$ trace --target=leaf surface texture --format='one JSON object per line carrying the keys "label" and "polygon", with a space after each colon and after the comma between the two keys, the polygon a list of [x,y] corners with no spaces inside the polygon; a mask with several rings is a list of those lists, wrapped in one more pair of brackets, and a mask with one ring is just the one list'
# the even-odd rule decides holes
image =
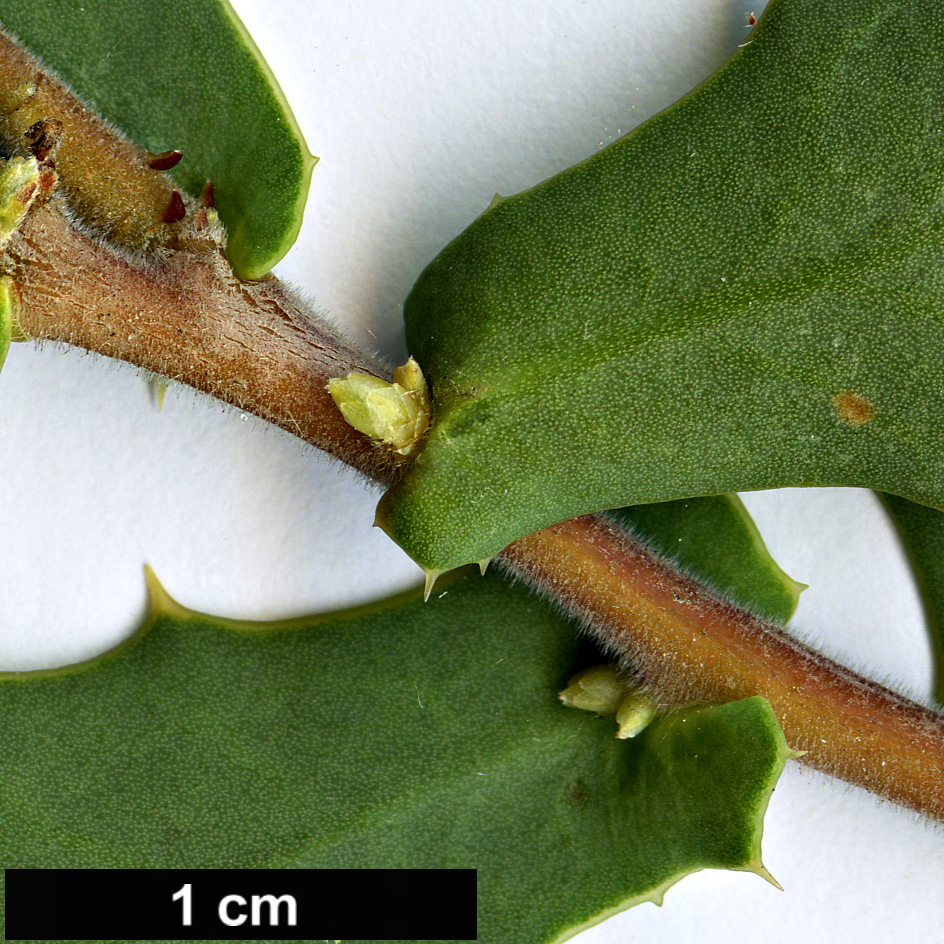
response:
{"label": "leaf surface texture", "polygon": [[944,6],[882,0],[773,0],[742,49],[693,93],[587,161],[517,196],[496,202],[434,260],[417,281],[405,308],[408,346],[431,382],[434,421],[411,472],[380,502],[379,521],[424,568],[438,570],[492,556],[517,537],[579,514],[620,506],[753,489],[803,485],[869,486],[944,508],[944,381],[939,354],[944,342]]}
{"label": "leaf surface texture", "polygon": [[427,606],[414,594],[353,611],[275,623],[245,623],[196,614],[164,598],[132,639],[93,661],[58,670],[0,677],[0,814],[3,861],[9,867],[190,868],[477,867],[480,942],[550,942],[637,901],[654,900],[683,875],[705,867],[757,869],[763,810],[789,751],[767,703],[760,699],[674,712],[654,722],[635,741],[617,741],[614,721],[560,706],[556,696],[575,670],[598,658],[549,607],[497,578],[463,574],[442,587]]}

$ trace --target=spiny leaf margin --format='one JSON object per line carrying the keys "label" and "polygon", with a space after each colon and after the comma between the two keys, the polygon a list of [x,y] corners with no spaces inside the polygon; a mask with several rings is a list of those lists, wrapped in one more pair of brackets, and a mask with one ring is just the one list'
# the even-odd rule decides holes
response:
{"label": "spiny leaf margin", "polygon": [[576,515],[628,504],[789,485],[850,485],[876,488],[944,508],[944,448],[939,351],[944,343],[944,288],[940,236],[944,221],[944,7],[877,0],[772,0],[755,30],[730,62],[687,97],[590,159],[540,185],[492,206],[425,269],[406,303],[407,344],[430,382],[435,417],[413,468],[380,502],[377,521],[427,570],[438,571],[491,556],[524,534]]}
{"label": "spiny leaf margin", "polygon": [[12,867],[259,868],[472,866],[479,869],[481,941],[528,944],[556,940],[629,904],[656,899],[683,875],[706,866],[760,870],[759,845],[763,811],[789,750],[766,702],[751,699],[714,708],[685,709],[655,722],[634,742],[617,741],[612,722],[561,707],[555,696],[572,672],[593,658],[566,624],[524,591],[491,577],[463,575],[448,582],[426,606],[413,594],[344,613],[268,624],[223,620],[190,611],[158,595],[143,629],[118,648],[78,667],[0,677],[2,858]]}

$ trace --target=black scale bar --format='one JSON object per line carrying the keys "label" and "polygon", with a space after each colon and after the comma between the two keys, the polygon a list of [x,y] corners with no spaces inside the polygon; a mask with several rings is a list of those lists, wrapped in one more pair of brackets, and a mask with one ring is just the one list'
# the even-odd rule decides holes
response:
{"label": "black scale bar", "polygon": [[7,941],[211,940],[288,940],[463,941],[476,939],[476,871],[472,869],[426,870],[129,870],[9,869],[5,871],[5,932]]}

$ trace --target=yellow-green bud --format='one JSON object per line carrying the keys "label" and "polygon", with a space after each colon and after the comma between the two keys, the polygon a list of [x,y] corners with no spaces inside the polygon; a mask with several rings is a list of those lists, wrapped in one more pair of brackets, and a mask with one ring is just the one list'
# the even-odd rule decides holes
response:
{"label": "yellow-green bud", "polygon": [[562,703],[566,706],[592,711],[602,715],[615,714],[626,693],[626,687],[619,678],[614,665],[598,665],[580,672],[571,679],[567,687],[559,696]]}
{"label": "yellow-green bud", "polygon": [[566,689],[559,696],[562,703],[570,707],[592,711],[600,715],[615,715],[618,726],[617,737],[622,739],[636,737],[650,722],[656,714],[656,706],[642,695],[634,691],[620,678],[615,664],[594,666],[575,675],[570,681]]}
{"label": "yellow-green bud", "polygon": [[412,358],[394,372],[394,383],[364,373],[351,373],[344,378],[332,379],[329,383],[329,391],[346,421],[360,432],[389,445],[402,456],[411,453],[428,427],[431,411],[428,389],[422,371],[416,361]]}
{"label": "yellow-green bud", "polygon": [[619,729],[616,737],[622,739],[635,737],[646,728],[655,715],[655,705],[647,699],[636,693],[628,693],[620,704],[616,712],[616,719]]}
{"label": "yellow-green bud", "polygon": [[31,205],[39,189],[41,175],[38,161],[34,158],[14,157],[5,161],[0,161],[0,250],[4,247],[18,227]]}

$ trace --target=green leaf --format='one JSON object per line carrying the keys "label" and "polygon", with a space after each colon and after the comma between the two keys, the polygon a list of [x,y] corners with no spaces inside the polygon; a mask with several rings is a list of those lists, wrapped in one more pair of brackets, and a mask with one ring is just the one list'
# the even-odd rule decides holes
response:
{"label": "green leaf", "polygon": [[662,555],[725,597],[732,599],[765,619],[784,624],[794,615],[801,591],[807,586],[793,580],[779,566],[770,554],[756,525],[738,496],[731,494],[628,507],[610,513]]}
{"label": "green leaf", "polygon": [[935,683],[934,694],[939,705],[944,706],[944,514],[937,510],[913,503],[898,497],[880,493],[879,497],[896,527],[911,561],[924,605],[930,631],[935,669]]}
{"label": "green leaf", "polygon": [[431,382],[434,421],[410,474],[380,501],[379,522],[425,569],[439,570],[492,556],[517,537],[565,518],[610,507],[753,489],[816,484],[869,486],[944,508],[944,388],[939,353],[944,347],[942,239],[944,213],[944,5],[866,0],[773,0],[749,40],[733,59],[686,98],[587,161],[516,197],[497,202],[441,253],[416,282],[405,309],[408,346]]}
{"label": "green leaf", "polygon": [[217,210],[228,231],[227,257],[238,276],[249,279],[264,276],[292,245],[299,231],[314,162],[282,91],[227,0],[177,0],[170,15],[166,5],[135,0],[43,0],[0,0],[0,21],[87,101],[140,145],[157,154],[179,148],[185,155],[172,174],[182,187],[197,195],[207,180],[213,180]]}
{"label": "green leaf", "polygon": [[266,624],[218,619],[185,610],[156,591],[157,605],[138,634],[103,657],[67,669],[0,676],[0,849],[6,867],[230,868],[359,867],[476,867],[479,875],[479,941],[509,944],[551,941],[637,901],[656,900],[681,876],[706,866],[762,871],[759,853],[762,814],[785,759],[791,756],[767,702],[756,698],[717,707],[689,708],[659,718],[633,741],[617,741],[613,721],[561,706],[556,696],[574,670],[598,658],[549,607],[497,578],[463,575],[448,582],[427,606],[414,594],[339,614]]}

